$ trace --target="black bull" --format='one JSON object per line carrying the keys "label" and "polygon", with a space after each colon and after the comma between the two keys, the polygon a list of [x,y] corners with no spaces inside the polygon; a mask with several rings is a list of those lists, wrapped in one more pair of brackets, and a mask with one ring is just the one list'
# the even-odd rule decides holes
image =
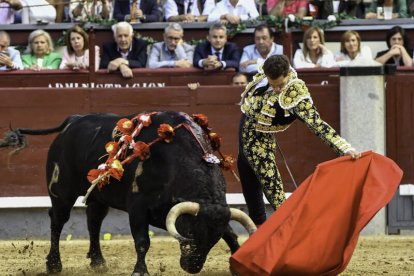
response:
{"label": "black bull", "polygon": [[[225,180],[218,165],[206,162],[203,158],[202,145],[212,148],[202,128],[191,119],[187,114],[174,112],[159,112],[152,116],[152,124],[143,128],[136,140],[148,143],[157,137],[157,129],[162,123],[174,126],[187,122],[191,129],[178,128],[171,143],[159,142],[150,147],[150,158],[144,161],[137,159],[124,166],[125,171],[120,181],[111,178],[110,183],[100,189],[95,188],[88,198],[86,204],[87,224],[90,237],[90,247],[87,255],[91,260],[91,266],[95,268],[105,267],[105,261],[101,252],[99,238],[101,225],[110,207],[126,211],[129,215],[130,226],[137,254],[137,261],[132,275],[148,275],[145,257],[150,245],[150,240],[148,234],[149,224],[167,230],[179,240],[181,251],[180,265],[188,273],[197,273],[202,269],[208,253],[220,238],[224,239],[233,253],[239,248],[237,237],[233,232],[229,224],[230,219],[235,219],[242,223],[250,233],[256,229],[247,215],[227,205],[225,195]],[[24,134],[43,135],[61,131],[50,147],[46,167],[48,190],[52,204],[49,214],[51,221],[51,247],[47,259],[47,271],[51,273],[60,272],[62,268],[59,251],[59,239],[63,226],[69,219],[70,211],[78,197],[85,195],[90,185],[86,177],[89,170],[96,169],[104,160],[99,158],[105,155],[105,144],[113,139],[113,130],[120,117],[113,114],[91,114],[83,116],[74,115],[67,118],[59,127],[44,130],[16,129],[6,135],[4,140],[0,141],[0,146],[10,146],[21,147],[25,142]],[[125,117],[132,119],[133,115]]]}

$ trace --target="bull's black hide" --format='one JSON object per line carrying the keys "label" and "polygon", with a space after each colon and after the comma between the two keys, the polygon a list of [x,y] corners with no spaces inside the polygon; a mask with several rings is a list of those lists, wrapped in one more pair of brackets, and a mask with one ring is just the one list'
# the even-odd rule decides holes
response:
{"label": "bull's black hide", "polygon": [[[152,124],[144,128],[136,140],[149,142],[157,138],[157,129],[162,122],[174,126],[186,122],[192,127],[193,135],[185,128],[177,129],[172,143],[159,142],[151,146],[151,157],[143,162],[138,159],[124,166],[125,171],[120,181],[112,179],[109,184],[93,191],[87,199],[86,208],[88,228],[90,235],[90,248],[88,253],[93,267],[102,266],[105,262],[100,249],[99,235],[102,222],[110,206],[128,212],[137,255],[137,261],[133,271],[133,275],[144,275],[148,273],[144,258],[151,244],[148,234],[149,224],[166,230],[166,217],[172,207],[180,202],[198,202],[199,208],[193,215],[185,214],[178,217],[175,223],[176,229],[184,238],[180,240],[181,254],[180,262],[183,269],[191,273],[198,273],[202,268],[209,250],[215,245],[220,238],[224,238],[233,253],[238,247],[237,238],[229,227],[230,211],[225,198],[225,180],[219,167],[203,160],[203,152],[195,136],[205,145],[210,145],[201,128],[187,114],[175,112],[160,112],[152,116]],[[105,144],[111,140],[114,128],[121,117],[113,114],[91,114],[83,116],[70,116],[57,128],[45,130],[18,129],[14,131],[14,146],[18,146],[25,142],[23,134],[46,134],[61,131],[49,149],[46,169],[48,190],[53,205],[49,212],[51,220],[51,248],[47,258],[47,272],[58,272],[62,270],[59,252],[59,239],[63,225],[68,221],[71,209],[79,196],[85,195],[90,185],[86,177],[89,170],[97,168],[104,159],[98,159],[105,155]],[[125,118],[135,117],[132,115]]]}

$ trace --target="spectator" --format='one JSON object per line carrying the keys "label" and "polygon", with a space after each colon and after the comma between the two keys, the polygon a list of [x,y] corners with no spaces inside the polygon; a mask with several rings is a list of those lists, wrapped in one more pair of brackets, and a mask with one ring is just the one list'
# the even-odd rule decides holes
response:
{"label": "spectator", "polygon": [[315,18],[316,19],[327,19],[328,16],[334,14],[333,5],[333,1],[317,0],[309,0],[309,7],[313,6],[317,11]]}
{"label": "spectator", "polygon": [[114,5],[114,10],[113,15],[114,19],[121,21],[126,21],[132,23],[143,23],[156,22],[160,21],[161,17],[160,12],[158,5],[157,0],[115,0]]}
{"label": "spectator", "polygon": [[219,21],[223,24],[238,24],[242,21],[250,19],[256,19],[259,15],[256,5],[254,0],[223,0],[218,2],[208,17],[208,21],[211,22]]}
{"label": "spectator", "polygon": [[[393,0],[393,12],[392,17],[393,19],[398,18],[406,18],[408,17],[407,10],[407,5],[406,0]],[[368,19],[376,19],[377,17],[377,7],[381,7],[385,5],[384,4],[385,0],[372,0],[372,1],[368,8],[367,7],[365,18]],[[383,18],[382,16],[381,19]]]}
{"label": "spectator", "polygon": [[194,67],[202,68],[206,70],[212,70],[229,68],[233,68],[238,69],[241,54],[239,48],[235,43],[227,42],[227,30],[226,26],[219,23],[216,23],[210,26],[209,33],[207,39],[208,41],[198,44],[195,49],[193,63]]}
{"label": "spectator", "polygon": [[342,34],[341,40],[341,47],[340,52],[335,55],[335,59],[338,66],[345,66],[349,64],[353,60],[360,59],[373,60],[371,50],[368,46],[361,46],[361,39],[359,33],[355,31],[350,30]]}
{"label": "spectator", "polygon": [[316,27],[311,27],[304,32],[303,43],[303,49],[299,49],[295,52],[294,59],[294,68],[304,68],[327,67],[331,67],[336,65],[335,60],[332,52],[326,48],[325,44],[324,33],[320,28]]}
{"label": "spectator", "polygon": [[278,54],[279,55],[283,54],[283,46],[275,43],[273,34],[269,26],[263,24],[256,27],[254,32],[254,36],[255,44],[249,45],[244,47],[242,56],[240,62],[239,71],[249,73],[257,73],[259,67],[269,56]]}
{"label": "spectator", "polygon": [[387,32],[386,37],[386,42],[389,49],[377,53],[375,60],[382,64],[393,64],[399,66],[413,66],[413,50],[408,47],[408,38],[403,28],[399,26],[394,26]]}
{"label": "spectator", "polygon": [[[66,46],[63,51],[63,56],[62,61],[60,65],[60,69],[69,69],[73,70],[88,69],[90,64],[89,61],[89,40],[88,35],[80,26],[76,25],[68,30],[65,38]],[[100,50],[98,46],[95,46],[95,70],[99,69],[100,57]]]}
{"label": "spectator", "polygon": [[243,73],[239,72],[234,75],[233,74],[232,81],[232,85],[235,86],[241,86],[245,87],[247,85],[248,81],[248,77]]}
{"label": "spectator", "polygon": [[23,69],[23,67],[19,51],[14,49],[10,47],[10,36],[4,31],[0,31],[0,71],[10,70],[14,70]]}
{"label": "spectator", "polygon": [[0,24],[10,24],[14,23],[15,19],[15,16],[16,12],[22,9],[22,4],[20,0],[0,0]]}
{"label": "spectator", "polygon": [[278,16],[286,16],[290,14],[292,14],[299,18],[303,18],[307,13],[308,1],[306,0],[267,0],[267,7],[268,13],[269,15]]}
{"label": "spectator", "polygon": [[[339,0],[335,1],[329,0],[328,1],[322,0],[310,0],[309,3],[313,5],[317,8],[317,15],[316,19],[327,19],[328,16],[334,14],[335,12],[339,14],[345,14],[349,16],[360,18],[365,18],[365,6],[362,0]],[[333,2],[338,3],[337,10],[338,11],[334,11],[334,6]]]}
{"label": "spectator", "polygon": [[364,1],[362,0],[340,0],[338,11],[339,14],[345,13],[349,16],[351,16],[364,19],[365,17],[365,8]]}
{"label": "spectator", "polygon": [[50,3],[45,0],[21,0],[23,6],[21,16],[21,20],[23,24],[43,24],[54,23],[56,18],[56,9]]}
{"label": "spectator", "polygon": [[414,16],[414,0],[407,0],[407,8],[408,18],[413,18]]}
{"label": "spectator", "polygon": [[[237,73],[233,75],[231,85],[236,86],[241,86],[245,87],[246,86],[248,82],[248,78],[247,77],[244,73],[238,72]],[[190,90],[196,90],[200,87],[200,83],[198,82],[196,83],[188,83],[187,86]]]}
{"label": "spectator", "polygon": [[54,48],[52,40],[49,34],[45,31],[40,29],[30,32],[28,39],[28,45],[26,50],[26,54],[22,55],[22,61],[25,68],[36,71],[40,71],[46,69],[58,69],[60,65],[61,61],[61,56],[57,53],[53,52]]}
{"label": "spectator", "polygon": [[[69,6],[69,4],[71,0],[46,0],[52,5],[53,5],[56,11],[56,17],[55,22],[58,23],[65,22],[69,21],[67,10]],[[81,0],[77,0],[79,1]]]}
{"label": "spectator", "polygon": [[215,0],[166,0],[163,6],[165,20],[171,22],[206,22],[208,17],[211,13],[215,6]]}
{"label": "spectator", "polygon": [[192,53],[187,54],[182,41],[184,31],[180,24],[176,23],[171,23],[164,29],[164,42],[159,42],[154,44],[151,49],[148,61],[148,67],[151,68],[170,67],[183,68],[187,68],[192,67],[193,57]]}
{"label": "spectator", "polygon": [[70,0],[69,16],[73,22],[86,21],[91,20],[89,19],[94,18],[109,19],[112,11],[111,9],[111,5],[108,0],[82,0],[84,1],[76,0]]}
{"label": "spectator", "polygon": [[147,56],[146,51],[147,45],[145,41],[133,37],[133,28],[128,22],[120,22],[112,26],[115,41],[107,44],[103,46],[103,55],[101,61],[100,68],[107,68],[108,72],[111,72],[119,70],[124,78],[133,78],[132,68],[141,68],[145,67]]}

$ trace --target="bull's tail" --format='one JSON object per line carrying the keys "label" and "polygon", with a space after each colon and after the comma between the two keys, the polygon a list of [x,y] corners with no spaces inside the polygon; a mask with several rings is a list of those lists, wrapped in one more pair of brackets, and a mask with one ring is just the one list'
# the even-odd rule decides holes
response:
{"label": "bull's tail", "polygon": [[80,115],[71,115],[65,119],[63,123],[57,127],[53,128],[45,129],[32,129],[22,128],[12,129],[4,134],[3,139],[0,139],[0,147],[10,147],[15,148],[11,154],[15,153],[20,150],[27,146],[27,143],[25,135],[46,135],[63,131],[67,127],[72,123],[84,116]]}

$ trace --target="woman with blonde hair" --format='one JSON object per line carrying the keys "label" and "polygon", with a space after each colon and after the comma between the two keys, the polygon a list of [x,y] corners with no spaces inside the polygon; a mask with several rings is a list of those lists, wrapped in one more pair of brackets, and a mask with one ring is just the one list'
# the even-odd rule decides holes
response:
{"label": "woman with blonde hair", "polygon": [[371,49],[367,46],[361,46],[361,39],[359,33],[356,31],[351,30],[344,32],[341,38],[341,47],[340,51],[334,56],[338,66],[344,66],[348,65],[351,61],[359,59],[373,60],[372,55]]}
{"label": "woman with blonde hair", "polygon": [[43,30],[39,29],[31,32],[28,39],[28,43],[26,51],[26,54],[22,55],[22,61],[25,69],[29,69],[33,70],[38,71],[46,69],[58,69],[61,62],[61,56],[57,53],[53,52],[54,48],[52,40],[49,34]]}
{"label": "woman with blonde hair", "polygon": [[[76,25],[67,31],[65,39],[66,45],[63,51],[63,57],[62,61],[60,65],[60,69],[69,69],[73,70],[88,69],[90,64],[89,55],[89,40],[88,35],[80,26]],[[95,46],[95,70],[99,70],[100,58],[99,54],[100,50],[98,46]]]}
{"label": "woman with blonde hair", "polygon": [[320,28],[316,27],[311,27],[304,32],[303,41],[303,49],[298,49],[295,53],[293,63],[295,68],[305,68],[328,67],[332,67],[336,65],[335,60],[333,54],[330,50],[326,48],[325,43],[324,33]]}

